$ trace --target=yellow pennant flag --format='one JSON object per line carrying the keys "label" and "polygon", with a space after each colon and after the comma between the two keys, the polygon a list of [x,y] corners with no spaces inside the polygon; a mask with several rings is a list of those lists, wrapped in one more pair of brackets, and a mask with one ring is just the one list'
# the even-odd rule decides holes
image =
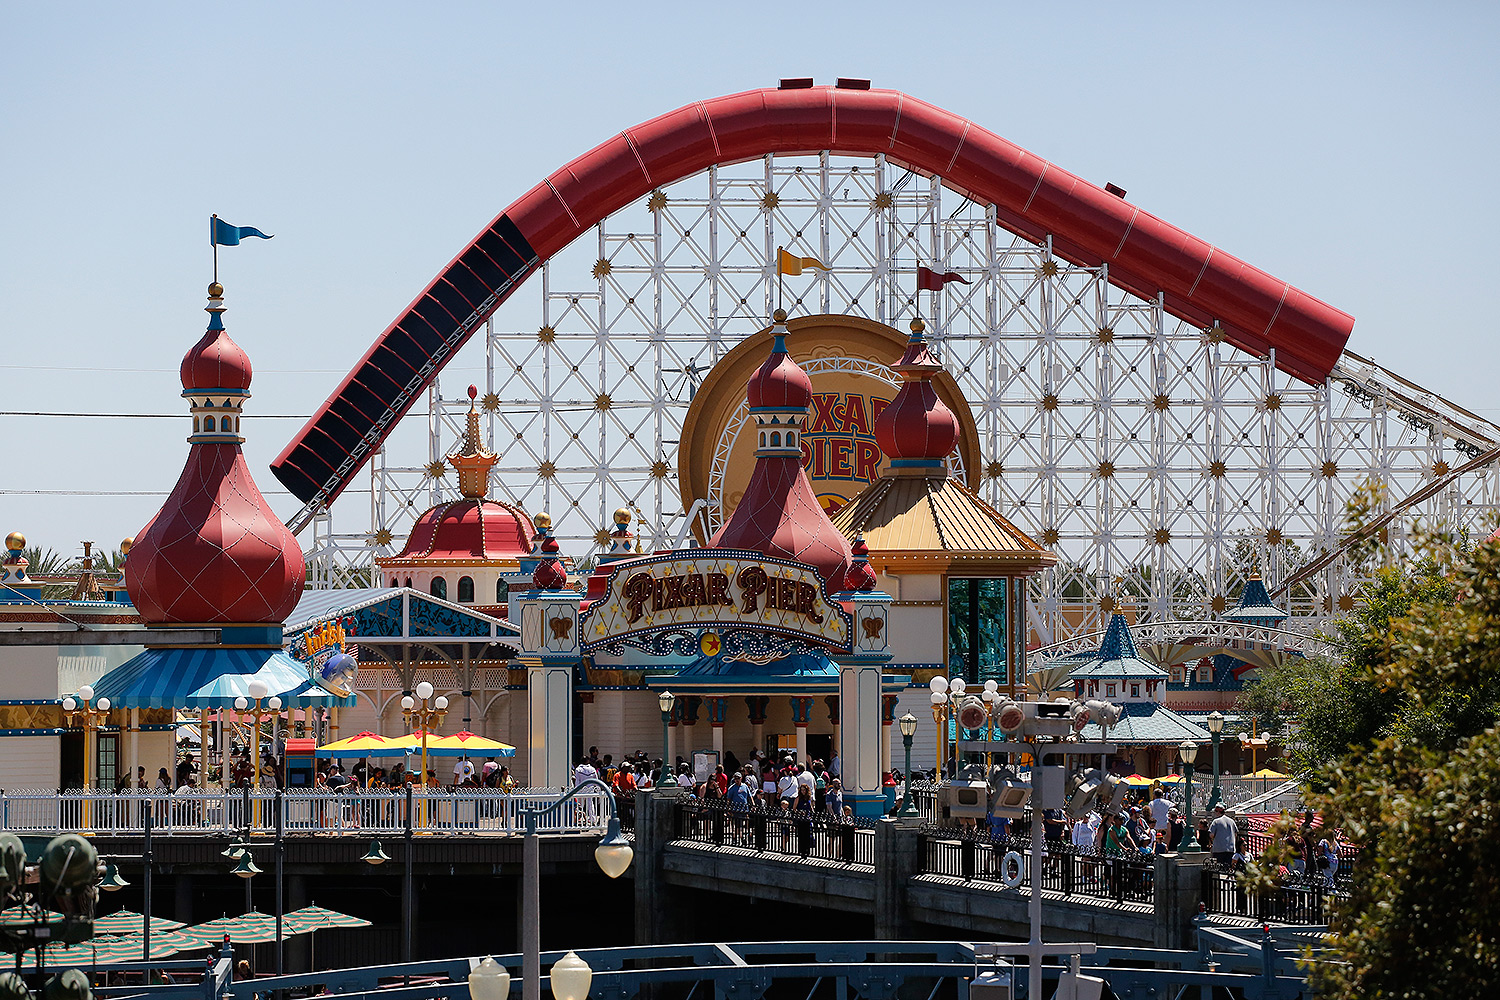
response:
{"label": "yellow pennant flag", "polygon": [[801,275],[804,268],[812,268],[829,271],[829,267],[813,257],[796,257],[787,252],[784,248],[778,247],[778,272],[783,275]]}

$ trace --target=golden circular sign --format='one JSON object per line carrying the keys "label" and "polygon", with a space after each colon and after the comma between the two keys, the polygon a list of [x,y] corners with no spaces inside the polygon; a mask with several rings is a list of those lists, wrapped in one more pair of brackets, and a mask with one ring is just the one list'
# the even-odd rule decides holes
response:
{"label": "golden circular sign", "polygon": [[[818,315],[789,320],[786,342],[789,353],[808,373],[814,390],[802,441],[804,460],[815,494],[830,514],[852,498],[890,464],[873,436],[876,418],[897,392],[901,379],[889,368],[902,356],[910,335],[883,324],[854,316]],[[706,542],[705,521],[711,534],[730,515],[742,495],[755,463],[753,434],[740,432],[749,418],[745,389],[751,376],[770,354],[773,338],[768,327],[748,337],[721,358],[697,389],[686,417],[678,454],[679,486],[685,511],[700,497],[707,502],[706,518],[694,518],[693,529],[700,543]],[[953,473],[972,489],[977,488],[980,470],[978,433],[972,412],[955,379],[945,371],[932,379],[939,396],[956,415],[960,428],[959,446],[948,461]],[[940,341],[933,350],[941,358]]]}

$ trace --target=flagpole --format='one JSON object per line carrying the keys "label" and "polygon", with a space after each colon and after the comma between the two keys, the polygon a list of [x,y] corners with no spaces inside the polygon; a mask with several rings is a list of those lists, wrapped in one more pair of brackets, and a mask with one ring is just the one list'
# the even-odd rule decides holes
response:
{"label": "flagpole", "polygon": [[217,284],[217,220],[218,218],[216,214],[211,214],[211,240],[213,255],[213,281]]}
{"label": "flagpole", "polygon": [[781,256],[784,251],[783,247],[778,244],[776,260],[777,282],[777,300],[776,307],[779,311],[782,307],[782,286],[784,281],[784,277],[781,266]]}

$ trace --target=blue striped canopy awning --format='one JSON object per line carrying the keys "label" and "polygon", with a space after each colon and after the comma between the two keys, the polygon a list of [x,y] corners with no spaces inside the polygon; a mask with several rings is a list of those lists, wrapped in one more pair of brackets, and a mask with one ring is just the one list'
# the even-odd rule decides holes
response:
{"label": "blue striped canopy awning", "polygon": [[186,647],[182,648],[149,648],[103,676],[94,685],[96,699],[101,696],[108,697],[116,708],[233,709],[236,697],[249,697],[249,683],[256,678],[267,684],[268,696],[280,696],[285,707],[347,706],[355,704],[355,697],[340,699],[311,680],[307,667],[279,650],[267,648]]}

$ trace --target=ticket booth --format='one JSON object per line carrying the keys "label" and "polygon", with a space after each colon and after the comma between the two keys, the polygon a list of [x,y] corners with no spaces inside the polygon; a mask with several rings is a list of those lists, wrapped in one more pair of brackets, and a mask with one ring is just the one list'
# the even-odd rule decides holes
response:
{"label": "ticket booth", "polygon": [[290,789],[311,788],[314,784],[316,740],[309,738],[288,738],[285,742],[285,775],[286,787]]}

